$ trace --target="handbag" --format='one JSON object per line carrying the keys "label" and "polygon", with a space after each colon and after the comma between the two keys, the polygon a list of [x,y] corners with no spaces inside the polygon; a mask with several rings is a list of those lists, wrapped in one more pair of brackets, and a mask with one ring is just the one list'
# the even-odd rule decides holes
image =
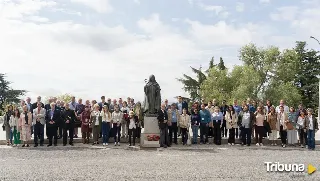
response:
{"label": "handbag", "polygon": [[266,121],[264,121],[264,127],[266,130],[266,132],[271,133],[271,129],[270,124]]}
{"label": "handbag", "polygon": [[3,131],[5,131],[5,125],[4,124],[2,125]]}
{"label": "handbag", "polygon": [[294,128],[292,123],[290,122],[289,122],[285,125],[287,126],[287,130],[293,130]]}

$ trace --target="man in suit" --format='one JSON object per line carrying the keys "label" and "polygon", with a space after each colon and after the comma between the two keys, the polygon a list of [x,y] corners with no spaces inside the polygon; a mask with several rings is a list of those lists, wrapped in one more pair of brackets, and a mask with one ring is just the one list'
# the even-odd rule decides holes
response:
{"label": "man in suit", "polygon": [[49,141],[48,147],[52,146],[52,139],[54,139],[54,146],[57,146],[57,125],[61,119],[61,115],[59,110],[55,108],[55,103],[51,103],[51,109],[48,110],[46,114],[46,119],[47,133]]}
{"label": "man in suit", "polygon": [[48,110],[52,107],[50,105],[53,101],[53,99],[51,98],[48,99],[48,104],[47,104],[43,107],[47,110]]}
{"label": "man in suit", "polygon": [[167,111],[165,109],[165,104],[162,104],[161,106],[161,110],[159,110],[157,118],[159,123],[160,133],[160,147],[168,148],[166,147],[169,146],[168,137],[168,125],[167,127],[168,116]]}
{"label": "man in suit", "polygon": [[33,110],[33,116],[34,134],[34,147],[37,147],[38,145],[38,137],[40,140],[40,146],[43,146],[44,140],[44,126],[46,122],[45,119],[46,115],[46,111],[45,109],[40,106],[42,106],[41,103],[37,103],[38,107],[37,108]]}
{"label": "man in suit", "polygon": [[101,102],[97,104],[100,106],[100,110],[98,111],[101,111],[105,104],[109,109],[109,104],[106,102],[105,97],[106,96],[101,96]]}
{"label": "man in suit", "polygon": [[38,103],[41,103],[41,107],[44,108],[44,105],[41,101],[41,96],[38,96],[37,98],[37,102],[33,103],[32,105],[32,109],[30,110],[33,110],[37,108]]}
{"label": "man in suit", "polygon": [[67,132],[69,131],[69,136],[70,138],[69,143],[72,147],[73,145],[73,139],[74,125],[76,117],[75,112],[69,108],[69,104],[65,104],[65,110],[62,115],[63,121],[62,120],[63,128],[63,146],[66,146],[67,142],[68,134]]}

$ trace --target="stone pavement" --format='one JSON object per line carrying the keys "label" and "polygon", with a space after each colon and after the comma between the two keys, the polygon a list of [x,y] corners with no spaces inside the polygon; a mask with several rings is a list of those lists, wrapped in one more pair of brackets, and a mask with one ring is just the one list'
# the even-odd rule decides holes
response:
{"label": "stone pavement", "polygon": [[141,150],[137,148],[128,148],[125,144],[118,147],[110,146],[106,148],[99,146],[93,146],[77,144],[74,147],[66,146],[30,148],[15,148],[4,146],[0,146],[0,180],[76,180],[115,180],[119,181],[126,180],[150,181],[151,180],[193,180],[215,180],[232,180],[236,181],[243,180],[312,180],[319,180],[320,170],[311,175],[307,175],[307,173],[273,173],[267,172],[265,162],[296,163],[311,164],[320,169],[319,155],[320,151],[318,146],[315,151],[308,151],[304,149],[297,149],[266,146],[262,147],[253,146],[249,147],[223,145],[223,146],[208,145],[194,146],[177,146],[166,149],[153,149]]}

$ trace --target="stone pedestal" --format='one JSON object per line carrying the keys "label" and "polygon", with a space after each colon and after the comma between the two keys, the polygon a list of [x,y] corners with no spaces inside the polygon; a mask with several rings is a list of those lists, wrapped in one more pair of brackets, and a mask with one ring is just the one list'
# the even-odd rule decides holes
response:
{"label": "stone pedestal", "polygon": [[159,148],[160,146],[159,141],[148,141],[147,137],[148,135],[153,136],[153,135],[160,136],[160,131],[159,129],[157,117],[153,116],[147,116],[145,117],[144,118],[144,131],[145,132],[141,133],[140,144],[141,147],[155,148]]}

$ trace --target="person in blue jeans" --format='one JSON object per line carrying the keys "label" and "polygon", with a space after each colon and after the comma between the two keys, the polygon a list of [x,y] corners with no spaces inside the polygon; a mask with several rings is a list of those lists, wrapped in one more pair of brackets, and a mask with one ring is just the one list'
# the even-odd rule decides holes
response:
{"label": "person in blue jeans", "polygon": [[307,132],[308,144],[308,149],[310,150],[314,150],[315,148],[315,134],[318,130],[318,123],[314,115],[313,114],[313,110],[309,108],[307,111],[307,117],[305,121],[305,127]]}
{"label": "person in blue jeans", "polygon": [[198,131],[201,120],[201,117],[200,117],[198,109],[194,109],[194,111],[191,116],[191,126],[193,135],[192,144],[197,144]]}
{"label": "person in blue jeans", "polygon": [[[204,104],[202,104],[201,107],[200,114],[199,114],[201,119],[200,122],[200,144],[208,144],[208,138],[209,124],[211,121],[211,115],[210,111],[206,109]],[[204,141],[204,137],[205,135],[205,139]]]}
{"label": "person in blue jeans", "polygon": [[102,112],[101,110],[102,122],[102,132],[103,142],[103,146],[108,146],[109,136],[110,135],[111,123],[112,118],[111,113],[110,113],[107,105],[104,105],[103,108]]}

